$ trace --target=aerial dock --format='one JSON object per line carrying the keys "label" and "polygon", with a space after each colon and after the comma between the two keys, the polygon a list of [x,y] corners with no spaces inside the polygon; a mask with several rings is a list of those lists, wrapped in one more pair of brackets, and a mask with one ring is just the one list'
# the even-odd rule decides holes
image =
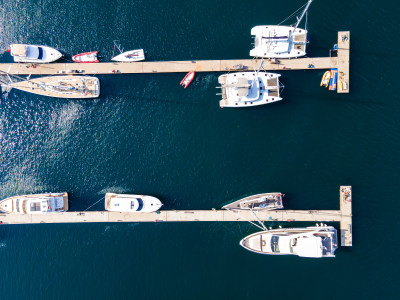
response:
{"label": "aerial dock", "polygon": [[255,214],[246,211],[208,210],[167,210],[151,213],[126,213],[102,211],[69,212],[57,213],[24,215],[20,214],[0,214],[0,224],[30,224],[53,223],[87,223],[120,222],[194,222],[198,221],[219,222],[250,221],[270,221],[291,222],[298,221],[321,222],[340,222],[341,242],[342,246],[352,246],[352,218],[351,211],[352,195],[351,186],[340,186],[340,210],[279,210],[258,212]]}
{"label": "aerial dock", "polygon": [[[35,65],[22,63],[0,64],[0,71],[15,75],[49,75],[72,74],[86,74],[90,75],[101,74],[124,74],[147,73],[173,73],[180,72],[185,73],[190,71],[203,72],[216,72],[239,71],[237,66],[243,66],[243,70],[258,70],[262,59],[242,59],[240,60],[204,60],[182,61],[139,62],[129,63],[117,62],[95,63],[62,63],[40,64]],[[270,71],[297,70],[309,70],[338,68],[339,79],[345,81],[344,85],[338,85],[337,93],[349,93],[349,64],[350,42],[350,31],[342,31],[338,33],[338,42],[337,57],[302,58],[294,59],[265,60],[261,70]]]}

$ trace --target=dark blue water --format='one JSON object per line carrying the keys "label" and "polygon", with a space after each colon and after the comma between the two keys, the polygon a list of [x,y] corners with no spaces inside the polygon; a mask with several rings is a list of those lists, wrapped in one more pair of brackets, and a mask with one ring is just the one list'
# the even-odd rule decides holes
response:
{"label": "dark blue water", "polygon": [[[178,85],[184,74],[99,75],[102,85],[101,98],[93,100],[78,101],[46,98],[14,90],[0,100],[0,197],[48,191],[69,192],[70,210],[84,210],[103,197],[106,192],[151,194],[160,198],[167,209],[218,209],[222,203],[245,194],[279,191],[285,193],[285,207],[292,209],[339,209],[339,185],[353,185],[353,248],[338,248],[335,259],[310,259],[286,256],[276,257],[257,255],[242,249],[238,240],[258,229],[246,223],[197,223],[0,225],[0,299],[244,299],[267,299],[275,297],[282,299],[396,299],[398,287],[396,253],[400,244],[396,236],[399,201],[399,120],[400,98],[396,88],[399,39],[397,34],[399,7],[389,1],[315,1],[310,7],[309,26],[311,43],[308,48],[308,56],[326,56],[336,40],[338,30],[351,30],[351,94],[340,95],[318,87],[323,71],[282,71],[283,102],[247,109],[220,109],[216,89],[218,73],[199,73],[186,91]],[[145,48],[149,61],[164,60],[220,59],[247,58],[251,45],[250,29],[256,25],[278,23],[304,3],[295,0],[245,2],[233,0],[175,1],[52,1],[30,1],[0,0],[0,52],[5,51],[11,43],[43,44],[55,47],[70,55],[91,50],[99,50],[106,61],[112,56],[113,40],[118,40],[126,49]],[[0,62],[12,62],[8,53],[0,54]],[[303,224],[272,223],[267,226],[312,225]],[[101,201],[90,210],[103,210]]]}

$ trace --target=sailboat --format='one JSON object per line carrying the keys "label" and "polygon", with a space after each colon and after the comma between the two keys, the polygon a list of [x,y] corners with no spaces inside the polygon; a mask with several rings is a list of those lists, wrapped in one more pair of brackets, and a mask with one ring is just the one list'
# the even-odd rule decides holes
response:
{"label": "sailboat", "polygon": [[222,207],[223,209],[240,210],[268,210],[281,209],[283,208],[282,199],[283,193],[264,193],[262,194],[258,194],[247,197],[241,199],[228,204]]}
{"label": "sailboat", "polygon": [[[265,58],[294,58],[306,55],[306,46],[308,42],[307,33],[308,35],[307,24],[307,12],[310,5],[313,0],[310,0],[295,12],[291,15],[295,14],[305,6],[304,10],[294,26],[268,25],[264,25],[253,27],[251,30],[251,35],[254,36],[254,47],[250,52],[250,56]],[[306,24],[305,29],[297,28],[305,15],[306,17]]]}
{"label": "sailboat", "polygon": [[100,84],[99,79],[95,77],[85,76],[66,75],[58,76],[49,76],[30,79],[30,76],[26,79],[22,77],[14,75],[10,75],[9,73],[0,71],[0,73],[8,77],[8,83],[4,78],[0,78],[1,87],[6,87],[7,91],[14,88],[19,90],[44,96],[63,98],[85,99],[86,98],[97,98],[100,94]]}
{"label": "sailboat", "polygon": [[114,41],[114,49],[113,53],[114,53],[116,47],[120,52],[120,54],[112,57],[111,59],[112,61],[125,62],[134,62],[146,60],[145,59],[144,49],[139,49],[126,51],[124,52],[116,43],[116,41]]}

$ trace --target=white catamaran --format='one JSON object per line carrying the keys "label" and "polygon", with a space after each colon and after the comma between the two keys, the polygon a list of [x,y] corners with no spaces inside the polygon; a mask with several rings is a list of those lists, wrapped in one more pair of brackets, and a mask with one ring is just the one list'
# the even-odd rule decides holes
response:
{"label": "white catamaran", "polygon": [[[300,11],[305,5],[305,8],[294,26],[268,25],[264,25],[253,27],[251,30],[251,35],[255,36],[254,41],[254,47],[250,52],[250,56],[265,58],[294,58],[306,55],[306,45],[308,42],[307,33],[308,35],[307,24],[307,11],[312,1],[310,0],[308,2],[291,15],[293,15]],[[306,24],[305,29],[298,28],[301,21],[306,14]]]}
{"label": "white catamaran", "polygon": [[221,93],[217,94],[222,96],[222,100],[220,100],[220,107],[249,107],[272,103],[282,100],[280,96],[280,91],[283,86],[280,84],[279,80],[280,74],[263,72],[256,71],[258,72],[242,72],[219,75],[218,82],[222,85],[216,88],[221,88]]}

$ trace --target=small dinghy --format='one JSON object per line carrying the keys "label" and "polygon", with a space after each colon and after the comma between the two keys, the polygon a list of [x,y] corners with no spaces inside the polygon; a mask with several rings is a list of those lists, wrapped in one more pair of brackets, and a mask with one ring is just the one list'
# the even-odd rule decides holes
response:
{"label": "small dinghy", "polygon": [[264,194],[259,194],[247,197],[236,201],[222,207],[223,209],[234,210],[267,210],[282,209],[283,207],[282,201],[283,193],[262,193]]}
{"label": "small dinghy", "polygon": [[160,209],[162,205],[161,201],[155,197],[143,195],[119,194],[111,193],[107,193],[105,197],[105,209],[109,211],[122,212],[154,212]]}
{"label": "small dinghy", "polygon": [[136,50],[132,50],[124,52],[116,56],[111,59],[112,61],[127,62],[132,62],[141,61],[145,60],[144,50],[142,49],[138,49]]}
{"label": "small dinghy", "polygon": [[196,72],[192,71],[188,73],[187,73],[180,83],[181,86],[184,86],[184,88],[187,88],[188,86],[192,81],[194,79],[195,73]]}
{"label": "small dinghy", "polygon": [[79,63],[98,63],[99,61],[97,57],[98,51],[94,51],[90,52],[86,52],[75,55],[72,58],[73,61]]}

